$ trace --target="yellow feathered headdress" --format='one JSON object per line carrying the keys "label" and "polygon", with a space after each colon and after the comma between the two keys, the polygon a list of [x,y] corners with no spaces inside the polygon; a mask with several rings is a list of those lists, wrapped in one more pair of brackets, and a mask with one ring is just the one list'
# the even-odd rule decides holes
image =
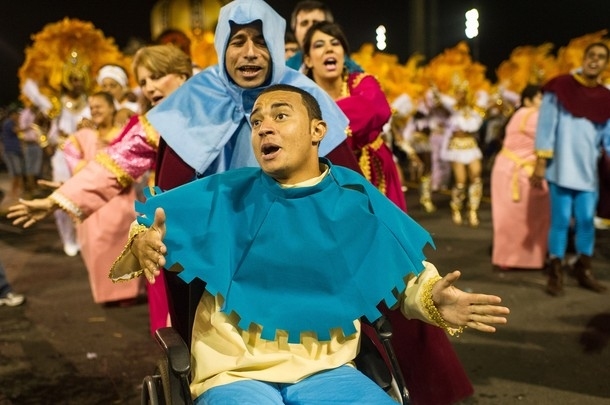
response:
{"label": "yellow feathered headdress", "polygon": [[32,45],[25,49],[25,60],[18,73],[22,92],[21,97],[23,102],[27,104],[32,103],[37,104],[48,116],[53,116],[59,112],[59,97],[64,86],[68,85],[66,79],[71,74],[77,74],[89,81],[104,64],[116,64],[125,67],[128,72],[131,70],[126,57],[122,55],[112,38],[106,38],[101,30],[95,28],[92,23],[74,19],[66,18],[58,22],[48,24],[39,32],[32,36]]}
{"label": "yellow feathered headdress", "polygon": [[468,104],[484,108],[481,104],[485,104],[484,98],[479,96],[489,93],[491,86],[490,81],[485,77],[486,67],[478,62],[473,61],[470,55],[470,49],[465,41],[461,41],[453,48],[446,49],[440,54],[435,57],[425,66],[423,74],[423,79],[429,88],[433,88],[437,92],[453,97],[455,97],[458,92],[467,90],[468,96]]}
{"label": "yellow feathered headdress", "polygon": [[413,102],[417,102],[423,95],[425,91],[421,79],[423,55],[417,54],[412,55],[404,64],[399,63],[398,56],[381,52],[376,52],[374,46],[369,43],[364,43],[358,51],[349,56],[362,67],[364,71],[376,77],[380,84],[390,104],[398,97],[404,94],[408,95]]}

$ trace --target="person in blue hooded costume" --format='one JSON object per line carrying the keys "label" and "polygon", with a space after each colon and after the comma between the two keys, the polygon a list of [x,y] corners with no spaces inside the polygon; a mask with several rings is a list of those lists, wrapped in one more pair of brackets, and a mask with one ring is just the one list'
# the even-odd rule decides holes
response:
{"label": "person in blue hooded costume", "polygon": [[[221,8],[215,39],[218,55],[224,55],[219,64],[203,71],[191,79],[147,115],[152,127],[161,133],[157,171],[157,184],[161,189],[166,190],[191,180],[197,175],[201,176],[250,165],[257,165],[248,144],[250,126],[247,119],[255,97],[264,88],[273,83],[289,83],[310,91],[321,104],[328,127],[328,132],[319,148],[320,156],[326,156],[334,164],[360,170],[343,134],[347,122],[331,99],[312,81],[283,65],[283,44],[284,20],[263,1],[234,1]],[[409,389],[415,402],[440,405],[451,404],[472,395],[473,389],[446,336],[435,328],[414,328],[420,321],[406,322],[399,311],[384,311],[393,323],[395,340],[394,347]],[[189,339],[196,300],[187,298],[199,296],[192,291],[203,290],[203,284],[197,278],[188,286],[172,272],[163,272],[161,282],[168,285],[172,325]],[[134,235],[130,249],[133,253],[134,271],[146,266],[146,257],[138,258],[138,252],[145,248],[145,241]],[[375,339],[372,328],[365,325],[364,330]],[[416,372],[412,364],[426,364],[426,367],[418,367]],[[438,380],[445,382],[440,390]],[[424,341],[426,350],[419,350]]]}
{"label": "person in blue hooded costume", "polygon": [[[357,169],[358,164],[346,142],[347,119],[331,98],[311,80],[285,66],[283,44],[285,20],[262,0],[236,0],[221,8],[215,35],[215,46],[219,59],[218,64],[205,69],[191,78],[162,102],[147,113],[146,118],[151,128],[160,134],[156,172],[156,184],[163,190],[171,189],[197,178],[238,168],[258,165],[249,145],[250,133],[249,115],[255,98],[265,88],[274,83],[287,83],[310,91],[328,113],[329,135],[320,147],[320,154],[329,158],[333,163]],[[190,304],[182,298],[188,296],[187,285],[170,272],[163,272],[169,292],[169,307],[172,324],[185,336],[190,330],[187,312]],[[132,250],[137,251],[140,242],[136,228],[133,233]],[[139,269],[138,259],[134,259],[132,265]]]}
{"label": "person in blue hooded costume", "polygon": [[[199,278],[208,284],[198,305],[191,342],[192,370],[191,393],[196,404],[313,404],[328,403],[395,404],[394,400],[351,365],[359,349],[361,316],[373,321],[381,315],[377,308],[379,303],[399,308],[406,317],[415,317],[456,332],[467,326],[487,333],[496,331],[492,324],[503,324],[509,311],[497,296],[463,292],[452,285],[460,276],[459,270],[441,278],[432,264],[425,262],[424,247],[432,242],[430,235],[359,174],[317,156],[328,127],[316,99],[304,90],[288,85],[275,85],[263,91],[256,100],[250,117],[252,150],[261,168],[240,168],[204,178],[166,192],[159,192],[144,203],[136,203],[140,220],[158,240],[154,261],[171,269],[180,268],[179,276],[187,283]],[[151,282],[161,272],[154,265],[141,270]],[[113,269],[113,277],[121,278],[120,269]]]}

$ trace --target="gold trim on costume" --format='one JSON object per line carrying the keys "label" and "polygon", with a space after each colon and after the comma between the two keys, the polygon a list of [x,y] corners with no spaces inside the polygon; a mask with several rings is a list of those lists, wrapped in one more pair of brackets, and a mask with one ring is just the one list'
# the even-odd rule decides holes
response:
{"label": "gold trim on costume", "polygon": [[431,319],[435,324],[448,332],[452,336],[458,337],[463,331],[464,327],[453,328],[449,326],[438,310],[432,299],[432,290],[436,282],[443,278],[438,275],[433,277],[426,282],[422,288],[422,293],[421,300],[422,306],[425,310],[429,319]]}
{"label": "gold trim on costume", "polygon": [[54,191],[48,198],[54,202],[63,210],[69,214],[72,219],[79,223],[82,222],[84,215],[81,209],[73,202],[65,196],[57,191]]}
{"label": "gold trim on costume", "polygon": [[159,133],[155,130],[153,126],[144,115],[139,115],[139,120],[144,130],[146,136],[145,138],[147,143],[156,150],[158,150],[160,137]]}
{"label": "gold trim on costume", "polygon": [[[131,246],[136,236],[141,233],[149,229],[145,226],[140,224],[136,224],[131,226],[129,233],[129,237],[127,242],[121,253],[114,262],[111,267],[108,276],[114,283],[128,281],[135,278],[141,276],[144,272],[144,268],[133,272],[130,272],[121,276],[116,276],[115,272],[119,263],[123,262],[123,260],[127,255],[131,255]],[[132,259],[136,259],[133,256]]]}
{"label": "gold trim on costume", "polygon": [[370,150],[377,151],[384,143],[383,139],[380,134],[376,139],[362,148],[361,155],[359,159],[359,165],[365,177],[370,182],[372,178],[372,171],[375,170],[376,179],[378,179],[377,187],[385,196],[387,188],[386,180],[381,162],[377,159],[371,159]]}
{"label": "gold trim on costume", "polygon": [[523,133],[525,133],[525,129],[528,121],[532,114],[538,110],[536,109],[532,109],[526,113],[521,122],[519,127],[519,131]]}
{"label": "gold trim on costume", "polygon": [[448,149],[451,150],[463,150],[474,149],[478,148],[478,144],[476,140],[472,134],[466,133],[461,131],[454,134],[451,138],[449,142]]}
{"label": "gold trim on costume", "polygon": [[95,157],[95,161],[101,165],[113,174],[116,178],[118,183],[123,187],[127,187],[133,183],[134,179],[121,168],[105,151],[99,151]]}
{"label": "gold trim on costume", "polygon": [[369,74],[365,73],[361,73],[355,77],[352,84],[352,88],[357,87],[360,83],[365,77],[372,76]]}
{"label": "gold trim on costume", "polygon": [[504,147],[500,152],[501,155],[514,162],[515,166],[513,170],[511,182],[512,196],[512,200],[516,202],[521,200],[520,199],[519,169],[523,169],[527,174],[529,178],[533,175],[535,166],[535,161],[528,161],[521,158],[516,154],[512,151]]}
{"label": "gold trim on costume", "polygon": [[550,159],[553,158],[553,151],[551,150],[539,150],[537,151],[536,152],[536,156],[542,158],[546,159]]}

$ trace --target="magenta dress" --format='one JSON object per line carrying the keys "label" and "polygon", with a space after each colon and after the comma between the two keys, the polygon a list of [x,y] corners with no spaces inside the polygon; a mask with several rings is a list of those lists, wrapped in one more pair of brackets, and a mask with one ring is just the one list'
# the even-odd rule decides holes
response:
{"label": "magenta dress", "polygon": [[351,73],[348,78],[348,87],[349,95],[338,99],[337,104],[350,120],[348,138],[347,142],[354,152],[359,162],[360,168],[367,179],[392,201],[404,211],[406,211],[406,201],[402,190],[402,186],[392,152],[381,137],[383,125],[391,118],[391,108],[377,80],[371,75],[364,73]]}
{"label": "magenta dress", "polygon": [[[444,330],[418,320],[406,319],[400,310],[384,310],[394,329],[393,346],[414,405],[449,405],[473,395],[473,387],[454,350]],[[359,160],[361,170],[371,182],[402,210],[406,211],[406,203],[392,152],[381,138],[381,128],[391,117],[391,108],[378,82],[373,76],[363,73],[351,73],[348,79],[349,96],[336,100],[339,106],[350,120],[348,142]],[[375,333],[368,325],[363,325],[363,333],[373,337]],[[373,338],[375,344],[380,343]]]}
{"label": "magenta dress", "polygon": [[543,189],[531,187],[529,181],[534,169],[536,159],[535,150],[535,132],[538,119],[538,109],[523,107],[516,111],[507,124],[503,148],[497,156],[491,173],[491,189],[493,233],[493,242],[492,263],[500,268],[539,269],[543,267],[547,251],[547,240],[550,223],[550,203],[546,181]]}

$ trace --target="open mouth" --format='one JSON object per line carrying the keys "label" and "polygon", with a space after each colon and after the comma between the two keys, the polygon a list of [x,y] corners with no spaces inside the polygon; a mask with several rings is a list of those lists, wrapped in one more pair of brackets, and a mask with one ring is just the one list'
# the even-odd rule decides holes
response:
{"label": "open mouth", "polygon": [[324,66],[325,66],[331,69],[335,69],[337,66],[337,59],[333,57],[327,59],[323,61]]}
{"label": "open mouth", "polygon": [[151,99],[151,103],[154,105],[158,104],[164,97],[162,96],[156,96]]}
{"label": "open mouth", "polygon": [[273,144],[267,143],[269,144],[262,145],[261,148],[261,152],[263,157],[269,157],[273,155],[278,152],[281,148],[280,146]]}
{"label": "open mouth", "polygon": [[247,65],[243,66],[240,66],[238,70],[246,76],[251,76],[255,75],[263,69],[259,66]]}

